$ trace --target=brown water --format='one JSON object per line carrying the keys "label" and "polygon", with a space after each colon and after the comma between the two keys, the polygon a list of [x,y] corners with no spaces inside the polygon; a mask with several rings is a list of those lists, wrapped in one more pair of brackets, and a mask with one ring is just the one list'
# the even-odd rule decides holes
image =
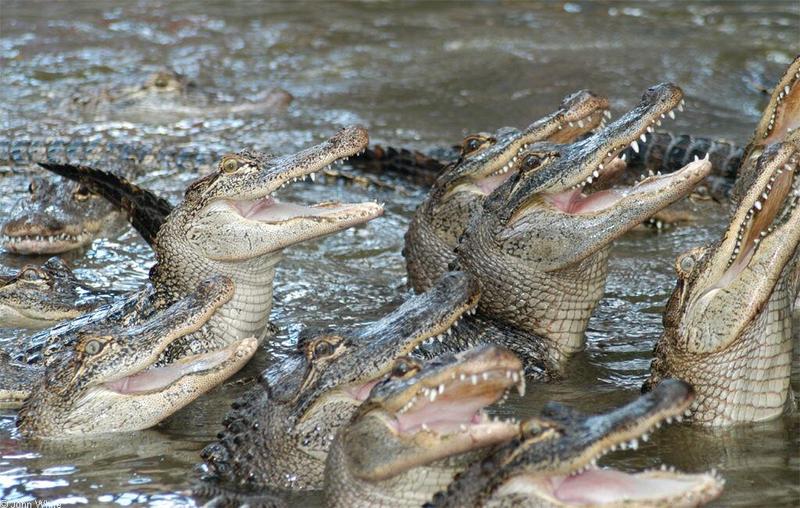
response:
{"label": "brown water", "polygon": [[[752,130],[765,101],[758,85],[770,86],[798,50],[800,10],[797,2],[550,3],[542,5],[517,2],[341,3],[132,2],[0,2],[0,124],[5,132],[39,134],[102,133],[125,138],[189,140],[199,145],[268,147],[278,153],[290,152],[332,134],[340,125],[358,122],[368,126],[374,141],[423,149],[451,144],[469,131],[524,125],[553,108],[567,92],[589,87],[610,97],[617,113],[634,104],[647,86],[667,79],[683,86],[689,108],[669,128],[744,142]],[[75,443],[43,446],[21,440],[14,430],[14,412],[5,412],[0,419],[0,499],[6,500],[46,499],[62,503],[171,505],[196,503],[185,491],[197,475],[198,451],[214,437],[228,404],[243,388],[230,382],[152,430]],[[654,341],[660,333],[660,312],[674,281],[671,265],[676,254],[716,237],[722,227],[723,211],[711,206],[697,224],[659,234],[634,232],[616,243],[606,294],[590,324],[586,350],[571,364],[569,381],[529,389],[529,396],[504,408],[519,415],[534,414],[543,401],[554,399],[598,411],[634,398],[647,372]],[[402,234],[423,189],[401,196],[386,190],[298,183],[285,194],[302,200],[375,198],[388,204],[385,216],[367,226],[288,250],[277,275],[273,318],[290,342],[303,327],[369,322],[405,297]],[[770,422],[721,432],[678,426],[659,432],[636,452],[619,452],[604,459],[606,464],[627,467],[653,467],[662,460],[688,472],[718,468],[729,482],[717,506],[796,506],[800,500],[800,420],[796,414]],[[273,118],[196,118],[174,122],[87,122],[58,107],[67,95],[104,84],[134,84],[165,63],[194,78],[221,101],[251,100],[267,87],[281,85],[297,98],[287,113]],[[144,280],[153,255],[136,234],[129,231],[96,242],[86,251],[65,256],[81,277],[106,290],[134,289]],[[0,179],[0,220],[26,187],[21,176]],[[194,174],[147,178],[148,184],[174,200]],[[31,259],[0,254],[3,267],[19,267]],[[263,355],[244,371],[252,375],[263,366]],[[20,334],[9,330],[5,343]],[[792,385],[800,389],[797,372]]]}

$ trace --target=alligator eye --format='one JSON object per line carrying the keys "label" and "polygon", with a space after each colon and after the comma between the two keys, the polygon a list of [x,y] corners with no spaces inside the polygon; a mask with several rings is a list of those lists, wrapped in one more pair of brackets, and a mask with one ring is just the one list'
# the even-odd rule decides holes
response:
{"label": "alligator eye", "polygon": [[79,186],[72,194],[73,199],[80,202],[87,200],[91,195],[90,190],[84,186]]}
{"label": "alligator eye", "polygon": [[47,276],[44,272],[35,267],[27,267],[22,270],[20,277],[26,280],[33,281],[46,280]]}
{"label": "alligator eye", "polygon": [[679,265],[680,269],[684,272],[689,272],[693,269],[695,265],[695,259],[691,256],[686,256],[679,260]]}
{"label": "alligator eye", "polygon": [[478,150],[486,143],[490,140],[486,136],[478,135],[472,135],[465,138],[462,144],[462,156],[465,156]]}
{"label": "alligator eye", "polygon": [[155,79],[154,84],[156,87],[163,88],[167,87],[168,83],[168,79],[162,76],[160,76]]}
{"label": "alligator eye", "polygon": [[536,154],[529,154],[523,159],[522,170],[532,170],[537,168],[541,165],[542,161],[541,157]]}
{"label": "alligator eye", "polygon": [[322,358],[327,357],[333,354],[334,350],[333,345],[328,342],[323,340],[318,343],[314,346],[314,354],[315,358]]}
{"label": "alligator eye", "polygon": [[404,357],[398,359],[395,363],[391,372],[391,376],[395,378],[405,378],[416,374],[420,369],[419,364],[414,360],[408,357]]}
{"label": "alligator eye", "polygon": [[223,172],[230,174],[236,172],[239,168],[240,165],[238,160],[234,158],[228,158],[222,162],[222,168]]}
{"label": "alligator eye", "polygon": [[95,355],[101,351],[102,347],[102,343],[98,340],[89,340],[85,345],[83,349],[86,354],[91,355]]}
{"label": "alligator eye", "polygon": [[30,194],[35,194],[37,186],[36,185],[35,181],[31,181],[29,184],[28,190]]}

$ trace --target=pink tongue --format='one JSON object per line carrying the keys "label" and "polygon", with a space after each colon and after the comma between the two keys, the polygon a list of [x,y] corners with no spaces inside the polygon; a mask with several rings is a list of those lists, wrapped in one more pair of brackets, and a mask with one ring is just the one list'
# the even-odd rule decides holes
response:
{"label": "pink tongue", "polygon": [[552,195],[548,195],[546,199],[554,206],[566,213],[576,214],[581,213],[586,213],[604,209],[612,205],[619,200],[621,196],[617,192],[610,190],[596,192],[588,196],[584,196],[579,190],[574,190]]}
{"label": "pink tongue", "polygon": [[228,359],[231,355],[226,349],[210,353],[188,357],[189,361],[179,361],[163,367],[154,368],[104,384],[107,389],[123,394],[153,391],[167,386],[186,375],[212,368]]}
{"label": "pink tongue", "polygon": [[478,180],[476,184],[484,194],[489,194],[517,172],[514,170],[510,170],[504,173],[491,176]]}

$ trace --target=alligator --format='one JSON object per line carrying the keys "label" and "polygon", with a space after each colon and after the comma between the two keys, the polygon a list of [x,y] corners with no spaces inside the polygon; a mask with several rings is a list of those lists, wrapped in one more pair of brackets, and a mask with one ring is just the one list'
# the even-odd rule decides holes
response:
{"label": "alligator", "polygon": [[[148,286],[128,298],[34,336],[21,357],[34,362],[74,342],[81,329],[94,323],[133,325],[186,295],[204,278],[215,274],[229,276],[235,284],[234,297],[214,314],[202,329],[171,343],[162,356],[162,364],[189,354],[201,353],[228,346],[235,341],[254,336],[261,341],[269,330],[267,325],[272,303],[272,280],[283,249],[298,242],[316,238],[366,222],[382,214],[382,207],[376,203],[344,204],[325,203],[309,206],[280,202],[272,195],[280,187],[323,168],[341,158],[357,153],[367,145],[367,132],[362,127],[348,127],[323,143],[293,155],[277,157],[249,151],[223,156],[215,172],[197,180],[187,188],[184,199],[170,214],[159,230],[154,241],[156,264],[150,270]],[[73,168],[78,175],[89,170],[85,168]]]}
{"label": "alligator", "polygon": [[409,358],[399,359],[390,375],[376,385],[348,424],[341,430],[332,444],[326,463],[324,497],[328,507],[417,507],[451,482],[455,474],[489,446],[507,441],[519,434],[520,426],[514,419],[504,420],[489,417],[483,409],[505,398],[513,386],[524,391],[524,378],[515,378],[523,364],[511,351],[492,345],[485,345],[476,349],[444,356],[425,363]]}
{"label": "alligator", "polygon": [[[105,199],[90,192],[88,186],[63,179],[53,179],[35,175],[31,179],[28,189],[29,195],[18,202],[10,212],[0,230],[0,242],[8,252],[23,254],[56,254],[87,246],[99,236],[123,225],[125,219]],[[140,177],[150,170],[177,172],[193,171],[200,172],[211,171],[221,154],[212,150],[200,151],[192,148],[172,147],[149,143],[121,142],[99,138],[49,138],[35,139],[24,137],[19,139],[5,138],[0,145],[0,163],[14,168],[30,166],[37,162],[90,165],[110,169],[116,174],[130,178]]]}
{"label": "alligator", "polygon": [[70,268],[59,258],[53,257],[41,265],[27,264],[14,275],[0,275],[0,328],[20,328],[39,329],[48,327],[62,321],[74,318],[95,308],[104,302],[100,294],[92,288],[79,281]]}
{"label": "alligator", "polygon": [[654,390],[621,407],[600,414],[587,414],[562,404],[551,402],[545,405],[538,416],[526,420],[520,426],[520,435],[497,447],[486,457],[476,461],[458,475],[446,489],[435,494],[425,508],[534,507],[694,507],[710,502],[721,494],[725,481],[714,471],[696,474],[680,473],[663,465],[658,469],[634,473],[597,467],[597,461],[607,454],[619,449],[638,450],[639,440],[647,441],[651,433],[663,424],[681,420],[693,397],[693,391],[688,384],[671,379]]}
{"label": "alligator", "polygon": [[163,68],[149,76],[143,84],[129,87],[103,87],[88,94],[78,92],[68,99],[65,105],[68,110],[76,111],[84,117],[93,120],[123,120],[129,122],[177,121],[186,118],[199,118],[238,115],[273,114],[286,109],[293,99],[291,94],[280,88],[273,88],[264,91],[256,102],[233,104],[220,103],[213,95],[200,90],[195,82],[169,68]]}
{"label": "alligator", "polygon": [[[618,155],[643,133],[649,131],[662,114],[667,114],[682,101],[682,91],[673,84],[662,84],[647,90],[637,107],[587,139],[561,147],[557,158],[530,171],[523,170],[494,190],[471,220],[455,250],[455,267],[468,272],[479,280],[482,293],[477,314],[462,320],[442,348],[462,350],[487,341],[503,345],[524,359],[528,375],[544,380],[559,376],[566,358],[583,347],[584,332],[591,313],[604,291],[610,245],[617,238],[657,211],[688,194],[711,170],[709,160],[699,160],[672,174],[648,177],[633,186],[586,193],[586,186],[614,171]],[[431,354],[441,349],[437,343]]]}
{"label": "alligator", "polygon": [[162,352],[174,341],[199,330],[219,308],[234,296],[234,284],[228,277],[217,276],[200,283],[197,288],[170,306],[133,326],[97,324],[82,330],[76,343],[53,354],[19,410],[16,426],[24,436],[40,439],[66,439],[78,435],[89,435],[140,430],[153,426],[226,379],[244,365],[255,353],[258,343],[255,337],[239,339],[224,348],[184,357],[167,365],[156,366]]}
{"label": "alligator", "polygon": [[800,176],[800,131],[789,135],[789,142],[771,144],[762,150],[751,174],[742,174],[750,183],[738,197],[738,203],[722,236],[715,244],[694,248],[676,260],[677,284],[667,303],[664,315],[664,331],[655,348],[655,357],[644,390],[650,389],[663,379],[673,377],[692,383],[698,393],[689,418],[702,425],[721,426],[775,418],[793,404],[790,385],[793,339],[792,307],[798,294],[800,266]]}
{"label": "alligator", "polygon": [[395,310],[374,322],[359,326],[317,333],[303,333],[294,350],[279,353],[280,361],[271,364],[259,378],[259,383],[237,400],[223,422],[224,430],[218,434],[218,441],[206,447],[202,453],[209,475],[195,490],[203,497],[238,505],[266,489],[318,489],[322,487],[325,458],[331,442],[338,430],[348,422],[378,380],[390,372],[397,359],[413,352],[422,344],[444,339],[452,325],[475,309],[479,296],[476,281],[460,271],[444,276],[429,292],[412,296]]}
{"label": "alligator", "polygon": [[566,143],[602,125],[608,112],[608,100],[583,89],[565,98],[558,109],[522,130],[505,126],[494,134],[474,134],[466,137],[462,143],[459,159],[442,170],[426,198],[417,208],[405,237],[404,255],[406,260],[409,283],[416,291],[425,291],[446,271],[448,266],[455,258],[453,251],[470,218],[482,204],[486,196],[519,171],[520,167],[536,159],[533,154],[530,159],[520,156],[524,150],[547,150],[538,146],[543,142]]}

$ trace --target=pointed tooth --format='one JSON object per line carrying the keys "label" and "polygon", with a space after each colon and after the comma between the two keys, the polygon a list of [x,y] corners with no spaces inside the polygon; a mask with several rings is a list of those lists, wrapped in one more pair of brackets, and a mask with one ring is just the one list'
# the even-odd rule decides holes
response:
{"label": "pointed tooth", "polygon": [[634,152],[638,154],[639,152],[639,146],[637,141],[635,139],[630,145]]}
{"label": "pointed tooth", "polygon": [[672,119],[674,120],[675,119],[675,115],[674,111],[670,110],[668,113],[668,116]]}

